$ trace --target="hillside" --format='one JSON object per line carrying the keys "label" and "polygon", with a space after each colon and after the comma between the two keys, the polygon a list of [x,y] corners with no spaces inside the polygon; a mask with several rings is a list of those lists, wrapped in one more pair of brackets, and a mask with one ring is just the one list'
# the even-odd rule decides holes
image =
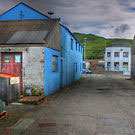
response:
{"label": "hillside", "polygon": [[128,39],[108,39],[94,35],[90,34],[89,34],[73,33],[80,42],[84,47],[84,40],[85,36],[87,38],[86,43],[86,59],[96,59],[103,58],[105,49],[105,47],[113,46],[112,45],[113,42],[117,42],[121,41],[130,43],[131,45],[132,40]]}

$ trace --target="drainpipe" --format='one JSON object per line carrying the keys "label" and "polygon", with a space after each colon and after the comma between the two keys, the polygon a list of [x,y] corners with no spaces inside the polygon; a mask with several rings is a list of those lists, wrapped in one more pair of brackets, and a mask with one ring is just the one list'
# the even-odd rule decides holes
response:
{"label": "drainpipe", "polygon": [[44,96],[45,94],[45,52],[46,42],[45,40],[44,47]]}
{"label": "drainpipe", "polygon": [[[132,51],[132,46],[133,48],[132,44],[134,43],[131,43],[130,48],[130,79],[132,79],[132,54],[133,56]],[[133,38],[133,40],[134,40],[134,39]]]}

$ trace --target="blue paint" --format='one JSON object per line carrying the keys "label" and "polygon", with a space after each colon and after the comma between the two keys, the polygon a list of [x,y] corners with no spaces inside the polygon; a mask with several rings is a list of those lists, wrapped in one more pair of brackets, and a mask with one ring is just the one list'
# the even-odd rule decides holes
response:
{"label": "blue paint", "polygon": [[[60,52],[54,50],[49,48],[45,47],[45,57],[44,72],[44,95],[46,96],[51,94],[57,91],[60,87],[61,81],[60,83],[61,79],[60,77],[61,73],[61,59]],[[58,56],[58,68],[56,72],[54,72],[52,71],[53,59],[53,55]]]}
{"label": "blue paint", "polygon": [[[60,52],[53,50],[49,48],[45,47],[45,56],[44,75],[44,95],[50,95],[50,94],[55,92],[56,91],[61,87],[63,87],[67,86],[77,80],[82,76],[82,61],[83,51],[83,47],[79,41],[77,39],[71,32],[68,28],[61,24],[62,35],[61,39],[62,51]],[[34,9],[30,7],[23,3],[20,3],[0,16],[0,20],[2,21],[7,20],[20,20],[39,19],[50,19],[50,18]],[[52,59],[53,55],[57,55],[58,57],[58,71],[56,72],[52,72]],[[71,45],[71,39],[73,40]]]}
{"label": "blue paint", "polygon": [[[80,64],[82,64],[83,47],[80,43],[70,31],[65,26],[61,25],[62,35],[62,40],[61,42],[63,50],[62,51],[63,67],[63,82],[62,87],[72,84],[73,82],[79,79],[82,75],[82,70],[78,70],[76,69],[80,69]],[[82,52],[80,51],[79,53],[79,46],[82,47]],[[72,50],[71,47],[71,39],[73,40],[72,45]],[[77,46],[78,49],[76,51],[76,41],[78,45]]]}
{"label": "blue paint", "polygon": [[126,70],[122,71],[125,72],[131,73],[129,72],[131,71]]}
{"label": "blue paint", "polygon": [[83,62],[83,69],[86,69],[86,62]]}
{"label": "blue paint", "polygon": [[0,14],[0,19],[1,21],[10,20],[22,20],[37,19],[49,19],[49,17],[48,17],[34,9],[30,7],[23,3],[19,3],[19,4],[9,10],[1,15]]}

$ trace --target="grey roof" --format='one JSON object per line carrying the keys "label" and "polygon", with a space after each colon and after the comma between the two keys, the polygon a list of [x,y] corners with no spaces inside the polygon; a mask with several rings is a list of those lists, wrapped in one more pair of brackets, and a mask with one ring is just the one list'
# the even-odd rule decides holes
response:
{"label": "grey roof", "polygon": [[56,27],[56,24],[60,23],[58,19],[53,20],[49,19],[42,19],[40,20],[16,20],[4,21],[0,21],[0,45],[11,44],[20,44],[25,43],[23,44],[31,43],[29,44],[36,43],[44,43],[44,40],[48,41],[47,40],[48,38],[52,32],[54,27]]}
{"label": "grey roof", "polygon": [[113,41],[112,46],[124,46],[122,47],[126,46],[124,47],[129,46],[130,46],[130,43],[122,41],[118,41],[120,42],[114,42]]}
{"label": "grey roof", "polygon": [[19,31],[15,32],[12,36],[7,42],[9,44],[24,43],[44,43],[44,39],[45,39],[48,33],[48,31],[44,30],[46,31]]}

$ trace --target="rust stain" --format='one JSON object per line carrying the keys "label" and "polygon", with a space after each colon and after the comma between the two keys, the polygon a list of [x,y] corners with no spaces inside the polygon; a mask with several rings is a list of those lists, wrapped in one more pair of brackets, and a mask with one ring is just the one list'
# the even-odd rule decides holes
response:
{"label": "rust stain", "polygon": [[28,48],[26,48],[26,51],[28,51]]}
{"label": "rust stain", "polygon": [[45,45],[46,48],[46,40],[44,45]]}
{"label": "rust stain", "polygon": [[40,63],[44,63],[44,61],[40,61]]}
{"label": "rust stain", "polygon": [[53,127],[58,125],[55,123],[42,123],[38,125],[41,127]]}

